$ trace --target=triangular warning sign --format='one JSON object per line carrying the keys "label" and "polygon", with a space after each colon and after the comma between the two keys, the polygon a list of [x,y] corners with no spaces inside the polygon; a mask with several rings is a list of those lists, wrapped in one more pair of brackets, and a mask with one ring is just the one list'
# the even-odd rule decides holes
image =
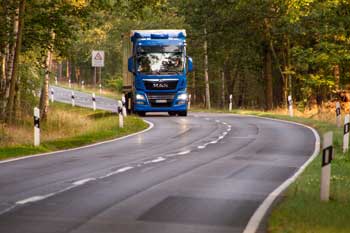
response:
{"label": "triangular warning sign", "polygon": [[100,53],[97,53],[94,59],[97,60],[103,60],[103,59]]}

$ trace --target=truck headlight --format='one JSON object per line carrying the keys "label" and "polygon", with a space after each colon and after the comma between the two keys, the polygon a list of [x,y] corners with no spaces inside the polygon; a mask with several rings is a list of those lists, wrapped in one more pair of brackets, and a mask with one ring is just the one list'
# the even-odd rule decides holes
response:
{"label": "truck headlight", "polygon": [[144,100],[145,102],[145,96],[141,94],[136,94],[136,100]]}
{"label": "truck headlight", "polygon": [[183,94],[178,95],[177,99],[180,100],[187,100],[188,98],[188,97],[187,93],[183,93]]}

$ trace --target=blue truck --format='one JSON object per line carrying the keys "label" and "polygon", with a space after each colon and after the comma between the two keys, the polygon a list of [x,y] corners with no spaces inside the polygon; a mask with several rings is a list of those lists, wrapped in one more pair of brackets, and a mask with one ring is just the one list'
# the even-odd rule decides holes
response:
{"label": "blue truck", "polygon": [[187,73],[192,71],[192,59],[186,55],[186,30],[133,30],[128,38],[129,42],[124,44],[124,67],[127,66],[129,72],[123,72],[123,90],[126,100],[126,106],[129,111],[143,116],[148,112],[167,112],[171,116],[176,115],[183,116],[187,116],[188,95],[187,92],[187,82],[186,77]]}

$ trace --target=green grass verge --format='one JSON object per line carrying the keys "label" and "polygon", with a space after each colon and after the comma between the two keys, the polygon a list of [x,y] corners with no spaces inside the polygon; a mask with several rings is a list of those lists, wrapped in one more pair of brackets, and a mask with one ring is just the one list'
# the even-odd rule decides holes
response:
{"label": "green grass verge", "polygon": [[[342,154],[342,146],[343,128],[337,128],[335,124],[299,117],[291,117],[284,115],[278,115],[273,113],[257,111],[236,110],[231,113],[259,116],[292,121],[308,125],[316,129],[319,133],[322,141],[322,135],[328,131],[334,131],[333,139],[335,151],[335,158],[332,163],[331,190],[330,202],[320,202],[320,195],[321,155],[317,156],[316,158],[287,190],[283,195],[282,199],[273,210],[268,220],[268,233],[350,233],[350,227],[350,153]],[[213,110],[213,112],[226,112],[221,110]],[[193,111],[200,111],[200,109],[196,109]]]}
{"label": "green grass verge", "polygon": [[[0,160],[39,153],[49,152],[77,147],[123,136],[146,129],[149,126],[141,119],[134,116],[128,116],[124,122],[124,128],[119,128],[118,123],[118,118],[116,115],[103,111],[91,111],[93,110],[77,107],[73,108],[69,105],[59,103],[55,103],[51,108],[53,112],[48,123],[42,123],[42,142],[40,146],[35,147],[31,144],[19,144],[0,147]],[[28,125],[28,129],[31,135],[33,130],[31,125]],[[62,116],[64,112],[67,116]],[[52,138],[47,140],[45,137]]]}

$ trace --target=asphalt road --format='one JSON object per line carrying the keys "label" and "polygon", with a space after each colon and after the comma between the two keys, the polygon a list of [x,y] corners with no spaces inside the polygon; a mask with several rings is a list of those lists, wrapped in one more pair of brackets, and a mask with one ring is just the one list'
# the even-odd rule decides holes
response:
{"label": "asphalt road", "polygon": [[[120,140],[87,148],[37,157],[0,164],[0,233],[173,233],[234,233],[243,231],[249,219],[266,196],[293,174],[307,160],[314,150],[315,139],[313,133],[304,127],[281,122],[258,118],[223,114],[192,113],[187,117],[169,117],[164,114],[148,116],[144,118],[155,126],[147,132]],[[113,110],[116,105],[114,101],[104,98],[97,98],[97,107]],[[56,99],[70,101],[70,92],[55,87]],[[91,96],[78,93],[77,104],[81,98],[83,106],[91,106],[88,100]],[[265,232],[265,224],[261,225],[259,232]]]}

